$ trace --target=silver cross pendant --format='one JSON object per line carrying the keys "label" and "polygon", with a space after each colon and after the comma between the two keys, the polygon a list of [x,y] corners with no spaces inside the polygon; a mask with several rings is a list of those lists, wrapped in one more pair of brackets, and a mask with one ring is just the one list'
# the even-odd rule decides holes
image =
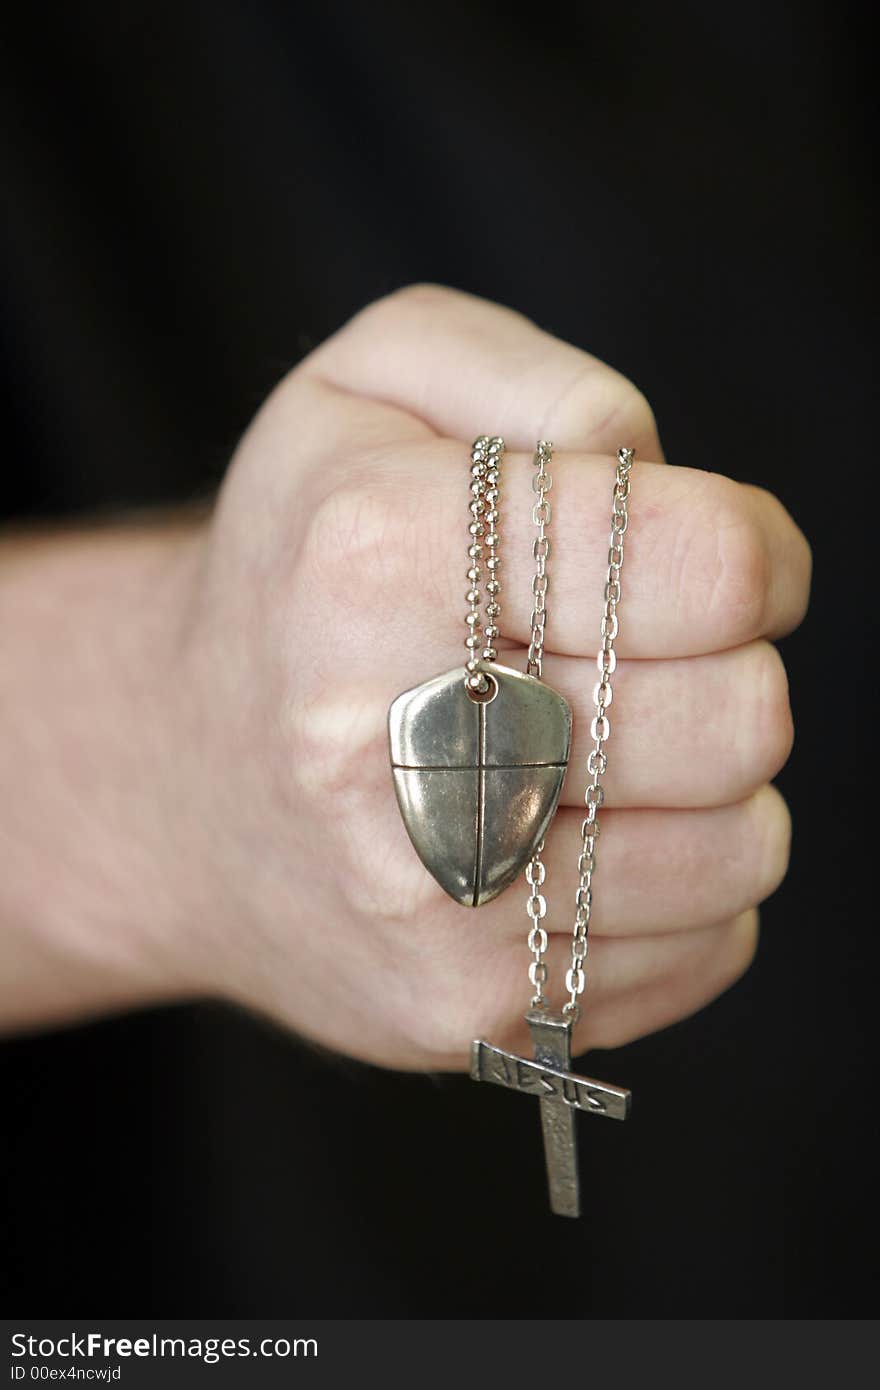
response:
{"label": "silver cross pendant", "polygon": [[579,1217],[580,1207],[575,1118],[576,1110],[621,1120],[627,1118],[632,1094],[627,1090],[573,1074],[570,1070],[573,1018],[554,1014],[546,1008],[533,1008],[525,1016],[533,1039],[535,1058],[526,1059],[480,1040],[472,1042],[470,1075],[473,1080],[489,1082],[537,1097],[540,1105],[551,1208],[556,1215]]}

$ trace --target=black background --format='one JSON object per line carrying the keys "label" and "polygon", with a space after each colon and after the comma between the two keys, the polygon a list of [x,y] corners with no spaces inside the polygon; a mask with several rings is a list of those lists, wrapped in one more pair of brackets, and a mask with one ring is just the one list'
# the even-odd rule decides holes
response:
{"label": "black background", "polygon": [[874,1312],[876,1115],[871,1048],[876,1026],[869,703],[873,707],[875,429],[869,327],[875,306],[867,196],[872,48],[854,5],[341,4],[156,2],[50,8],[3,50],[3,186],[8,198],[2,276],[3,508],[14,518],[188,498],[214,485],[257,404],[291,363],[370,299],[413,279],[441,280],[513,305],[627,373],[653,401],[669,459],[767,485],[782,497],[815,546],[815,598],[805,627],[785,643],[799,742],[780,783],[794,810],[792,873],[766,909],[759,958],[745,981],[694,1019],[594,1061],[594,1071],[634,1087],[634,1119],[625,1127],[583,1124],[587,1217],[576,1226],[546,1215],[537,1118],[521,1100],[452,1077],[401,1077],[315,1054],[280,1032],[218,1004],[142,1013],[1,1046],[7,1206],[3,1253],[10,1311],[49,1314],[396,1316],[860,1316]]}

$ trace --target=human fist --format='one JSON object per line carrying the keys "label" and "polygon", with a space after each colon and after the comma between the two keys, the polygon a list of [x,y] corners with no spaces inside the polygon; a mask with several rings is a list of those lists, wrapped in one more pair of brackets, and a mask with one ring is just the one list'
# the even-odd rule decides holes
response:
{"label": "human fist", "polygon": [[691,1014],[731,984],[750,964],[757,936],[757,904],[776,888],[787,867],[790,817],[770,781],[789,755],[792,731],[785,672],[771,641],[798,624],[806,608],[810,566],[808,545],[783,508],[770,494],[711,473],[665,465],[650,406],[632,384],[601,362],[545,334],[517,314],[456,292],[419,285],[372,305],[289,374],[259,413],[237,453],[188,576],[177,650],[167,795],[179,860],[175,873],[190,909],[185,972],[195,988],[218,992],[270,1013],[309,1039],[373,1063],[400,1068],[465,1069],[472,1037],[523,1047],[529,994],[525,880],[474,912],[444,895],[414,854],[398,812],[388,758],[386,714],[395,695],[462,660],[470,440],[482,432],[504,435],[502,662],[523,670],[532,608],[531,456],[538,437],[553,439],[553,518],[544,677],[573,706],[574,730],[569,774],[546,842],[549,999],[561,1003],[569,954],[616,450],[635,447],[614,701],[583,1010],[574,1050],[619,1044]]}

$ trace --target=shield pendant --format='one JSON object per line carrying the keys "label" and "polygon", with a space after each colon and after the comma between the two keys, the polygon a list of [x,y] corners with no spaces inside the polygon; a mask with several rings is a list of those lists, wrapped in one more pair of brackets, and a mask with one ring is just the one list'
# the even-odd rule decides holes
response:
{"label": "shield pendant", "polygon": [[408,834],[422,862],[444,890],[460,904],[475,907],[493,899],[514,880],[532,857],[556,809],[568,763],[571,735],[571,710],[565,699],[535,678],[493,663],[484,669],[491,687],[483,698],[473,698],[466,689],[461,665],[397,696],[389,711],[390,752],[397,799]]}

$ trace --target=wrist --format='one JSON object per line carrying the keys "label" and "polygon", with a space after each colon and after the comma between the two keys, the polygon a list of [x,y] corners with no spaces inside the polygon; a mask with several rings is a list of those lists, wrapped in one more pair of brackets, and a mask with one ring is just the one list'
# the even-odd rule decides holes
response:
{"label": "wrist", "polygon": [[198,973],[188,948],[187,895],[176,836],[176,660],[202,539],[199,525],[124,528],[8,541],[0,551],[0,672],[0,839],[4,864],[0,884],[0,956],[5,984],[0,984],[0,1022],[7,1026],[44,1023],[183,996],[198,991]]}

